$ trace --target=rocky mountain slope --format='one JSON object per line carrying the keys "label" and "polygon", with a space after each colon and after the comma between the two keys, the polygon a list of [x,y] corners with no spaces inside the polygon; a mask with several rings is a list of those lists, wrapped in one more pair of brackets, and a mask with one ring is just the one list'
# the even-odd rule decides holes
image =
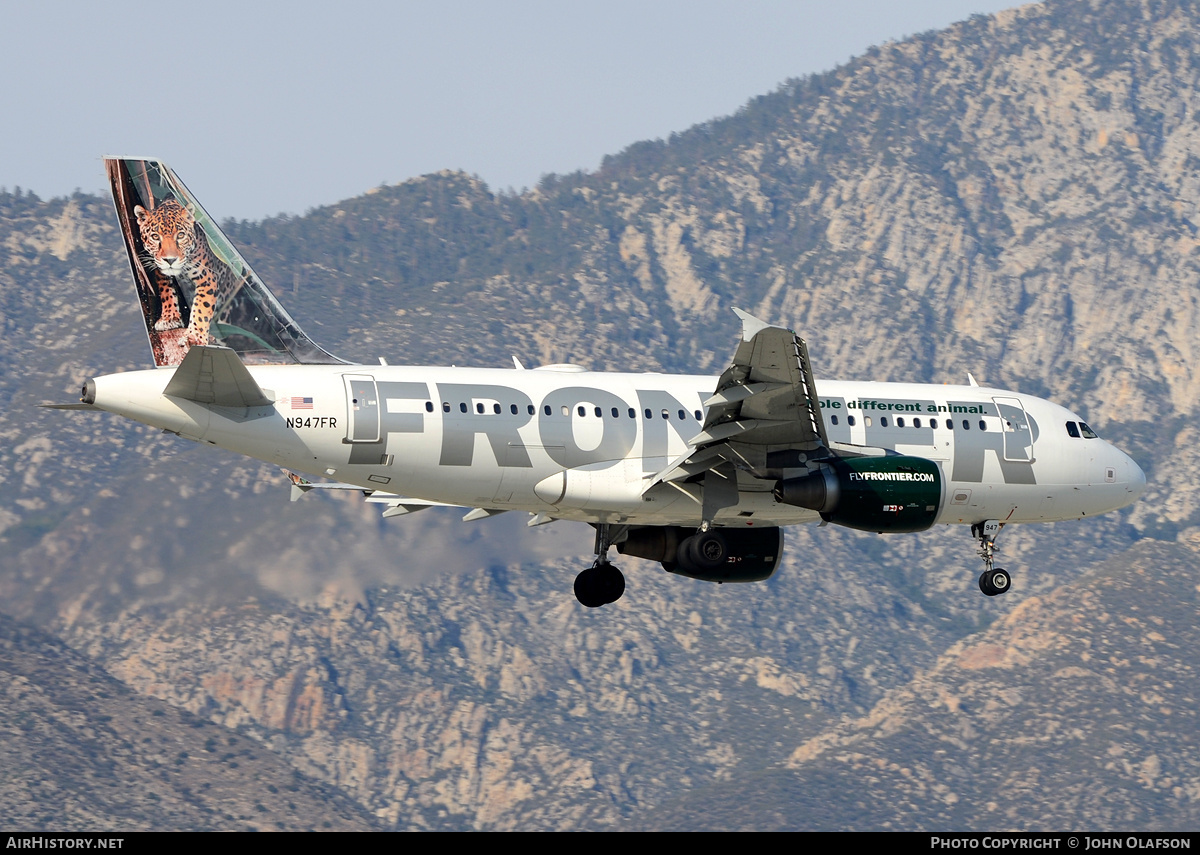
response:
{"label": "rocky mountain slope", "polygon": [[[510,515],[467,526],[438,511],[387,523],[356,499],[310,496],[293,505],[273,470],[100,415],[36,410],[37,402],[72,400],[86,376],[145,365],[146,347],[109,201],[0,194],[0,596],[5,613],[38,624],[140,693],[235,730],[394,827],[583,828],[670,826],[720,794],[742,807],[727,825],[798,827],[811,807],[839,827],[987,826],[1152,818],[1164,828],[1195,820],[1193,769],[1167,761],[1190,744],[1182,734],[1186,645],[1154,644],[1151,664],[1129,657],[1158,615],[1186,638],[1188,618],[1128,582],[1096,630],[1096,575],[1151,573],[1151,593],[1182,586],[1200,519],[1195,385],[1200,167],[1200,11],[1191,2],[1057,0],[971,21],[875,49],[836,71],[788,83],[729,117],[618,153],[596,172],[549,177],[527,195],[498,195],[454,172],[422,177],[300,216],[226,225],[309,333],[336,353],[369,361],[503,365],[514,352],[527,364],[563,361],[634,370],[721,370],[735,340],[734,304],[801,330],[822,376],[960,382],[968,369],[981,381],[1047,396],[1074,407],[1147,469],[1151,486],[1135,509],[1101,519],[1005,531],[999,546],[1017,589],[996,601],[978,596],[972,541],[960,530],[885,538],[825,528],[790,532],[786,564],[767,585],[713,587],[628,561],[629,593],[616,607],[585,614],[570,596],[570,582],[591,545],[590,529],[560,523],[532,533]],[[1012,785],[1015,805],[1031,804],[1038,788],[1015,772],[1032,748],[969,717],[989,702],[1036,734],[1071,734],[1083,709],[1112,736],[1068,743],[1040,780],[1089,789],[1103,764],[1119,809],[1079,792],[1041,812],[1010,809],[970,783],[931,787],[958,774]],[[1094,646],[1106,659],[1077,673],[1050,653],[1032,659],[1015,632],[1032,618],[1049,627],[1081,622],[1061,651]],[[941,696],[961,701],[919,730],[884,724]],[[1012,667],[962,670],[964,652],[991,644]],[[1062,699],[1063,685],[1100,686],[1077,704]],[[1124,700],[1146,690],[1165,699],[1142,710]],[[895,793],[894,813],[862,805]],[[1166,670],[1175,687],[1141,676]],[[865,763],[879,772],[855,784]]]}
{"label": "rocky mountain slope", "polygon": [[3,800],[3,821],[8,828],[26,830],[149,830],[166,828],[208,830],[369,830],[379,825],[352,799],[299,773],[257,742],[135,692],[53,637],[0,615],[0,673],[4,687],[4,714],[0,729],[0,794]]}
{"label": "rocky mountain slope", "polygon": [[[952,645],[929,670],[885,696],[867,715],[845,720],[795,748],[788,760],[766,774],[745,775],[681,798],[638,819],[640,824],[655,828],[836,829],[1005,829],[1036,830],[1073,828],[1085,821],[1097,828],[1188,831],[1200,822],[1200,767],[1197,763],[1196,697],[1200,696],[1200,672],[1187,652],[1195,647],[1200,615],[1194,573],[1195,547],[1146,541],[1074,583],[1043,597],[1026,597],[1021,606],[983,632]],[[748,801],[758,808],[747,815],[740,807]]]}

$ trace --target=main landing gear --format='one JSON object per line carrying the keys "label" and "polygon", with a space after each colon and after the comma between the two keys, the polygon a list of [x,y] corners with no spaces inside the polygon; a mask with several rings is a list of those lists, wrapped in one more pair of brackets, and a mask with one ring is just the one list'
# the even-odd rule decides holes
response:
{"label": "main landing gear", "polygon": [[592,565],[578,574],[574,583],[574,593],[580,603],[589,608],[596,608],[616,601],[623,595],[626,585],[624,577],[620,570],[608,561],[607,552],[613,541],[619,539],[629,528],[623,525],[597,524],[596,529],[596,558]]}
{"label": "main landing gear", "polygon": [[1005,593],[1011,586],[1011,577],[1006,570],[993,567],[996,538],[1003,524],[996,520],[988,520],[981,523],[972,525],[972,535],[978,539],[980,544],[979,554],[984,562],[985,568],[978,580],[979,589],[986,595],[990,597]]}

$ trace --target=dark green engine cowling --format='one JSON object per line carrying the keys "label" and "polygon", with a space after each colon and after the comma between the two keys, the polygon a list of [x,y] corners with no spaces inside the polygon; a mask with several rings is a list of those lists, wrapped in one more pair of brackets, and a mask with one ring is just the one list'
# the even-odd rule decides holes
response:
{"label": "dark green engine cowling", "polygon": [[820,465],[818,469],[800,477],[780,480],[775,484],[774,495],[779,502],[818,511],[826,521],[856,529],[880,532],[915,532],[930,528],[936,520],[942,499],[942,479],[940,469],[935,462],[915,456],[893,455],[882,457],[840,458]]}

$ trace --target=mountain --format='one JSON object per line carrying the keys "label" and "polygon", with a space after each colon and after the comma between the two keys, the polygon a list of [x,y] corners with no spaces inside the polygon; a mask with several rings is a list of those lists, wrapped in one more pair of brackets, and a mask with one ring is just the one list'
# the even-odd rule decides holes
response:
{"label": "mountain", "polygon": [[[720,371],[738,335],[732,305],[801,331],[820,377],[961,382],[965,374],[1069,404],[1146,469],[1150,486],[1135,508],[1099,519],[1004,531],[998,546],[1015,591],[997,600],[978,596],[973,541],[958,529],[880,538],[827,527],[790,531],[786,564],[766,585],[717,587],[668,576],[651,563],[624,560],[630,590],[615,607],[584,614],[569,589],[592,544],[590,529],[562,522],[533,532],[510,515],[468,525],[439,510],[387,523],[354,497],[311,496],[289,505],[286,484],[273,469],[97,414],[37,410],[38,402],[74,400],[85,377],[146,365],[147,348],[109,200],[0,194],[0,595],[4,613],[46,632],[136,693],[234,731],[322,786],[336,787],[388,828],[542,828],[711,827],[760,827],[832,827],[965,828],[1194,824],[1197,795],[1188,750],[1190,567],[1200,530],[1195,371],[1200,170],[1200,9],[1187,2],[1058,0],[984,17],[880,47],[836,70],[787,83],[737,113],[609,157],[596,172],[549,177],[525,195],[495,194],[473,177],[447,172],[411,180],[296,217],[226,223],[227,231],[310,334],[337,354],[370,362],[501,365],[574,361],[598,369]],[[1019,632],[1031,620],[1062,647],[1032,655]],[[969,650],[995,650],[1003,665],[968,668]],[[1015,720],[1019,727],[984,728],[978,706]],[[1055,750],[1035,780],[1026,775],[1043,746]],[[1092,644],[1098,664],[1066,664]]]}
{"label": "mountain", "polygon": [[[1093,827],[1189,831],[1200,823],[1200,771],[1195,700],[1200,693],[1200,672],[1186,652],[1197,643],[1198,594],[1191,568],[1197,553],[1185,546],[1143,541],[1086,577],[1043,597],[1031,597],[993,626],[950,647],[928,671],[889,693],[865,716],[848,719],[796,747],[788,761],[765,773],[745,775],[684,796],[638,820],[643,827],[804,830],[999,828],[1029,831],[1075,827],[1084,816]],[[748,802],[757,808],[747,814],[742,808]]]}
{"label": "mountain", "polygon": [[76,829],[149,830],[166,827],[205,830],[371,830],[377,824],[360,806],[333,788],[311,780],[282,761],[276,753],[243,736],[135,692],[53,637],[0,615],[0,670],[5,688],[5,710],[0,732],[0,756],[3,767],[3,816],[6,826],[28,830]]}

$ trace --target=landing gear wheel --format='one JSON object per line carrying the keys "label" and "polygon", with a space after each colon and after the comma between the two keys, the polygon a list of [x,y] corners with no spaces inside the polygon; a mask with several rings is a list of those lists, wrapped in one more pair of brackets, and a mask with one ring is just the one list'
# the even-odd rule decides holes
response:
{"label": "landing gear wheel", "polygon": [[602,572],[602,587],[605,591],[606,603],[615,602],[623,596],[626,585],[625,577],[615,565],[605,563],[596,568]]}
{"label": "landing gear wheel", "polygon": [[979,539],[979,554],[984,563],[984,571],[978,580],[979,589],[990,598],[1009,591],[1011,585],[1011,578],[1007,571],[993,566],[995,551],[995,540],[1004,523],[997,520],[987,520],[972,526],[972,535]]}
{"label": "landing gear wheel", "polygon": [[986,571],[978,578],[979,589],[987,596],[992,597],[1007,592],[1011,586],[1011,579],[1006,570],[998,569]]}
{"label": "landing gear wheel", "polygon": [[625,578],[617,567],[608,563],[593,565],[579,573],[574,584],[574,592],[577,599],[584,607],[597,608],[616,601],[623,595],[625,588]]}
{"label": "landing gear wheel", "polygon": [[600,589],[598,567],[589,567],[578,574],[574,583],[574,592],[578,601],[587,608],[596,608],[605,605],[607,601]]}
{"label": "landing gear wheel", "polygon": [[1006,570],[997,568],[991,572],[991,586],[996,594],[1002,594],[1008,591],[1011,585],[1011,579]]}

